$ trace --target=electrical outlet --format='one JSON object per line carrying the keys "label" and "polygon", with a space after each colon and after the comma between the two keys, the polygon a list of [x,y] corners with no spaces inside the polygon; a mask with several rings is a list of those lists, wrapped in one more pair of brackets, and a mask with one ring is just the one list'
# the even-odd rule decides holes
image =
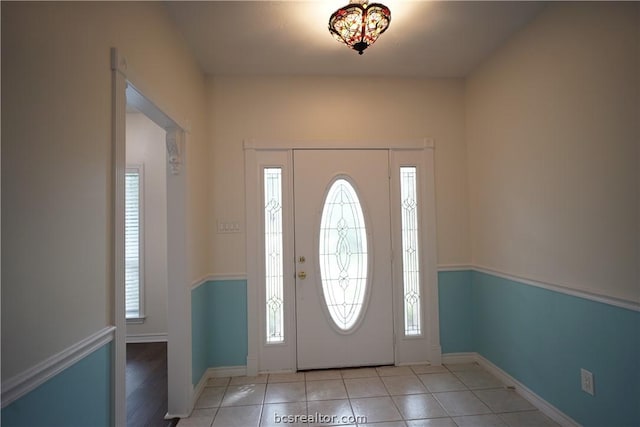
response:
{"label": "electrical outlet", "polygon": [[591,372],[584,369],[581,369],[581,385],[582,391],[583,391],[593,396],[594,396],[594,384],[593,375]]}

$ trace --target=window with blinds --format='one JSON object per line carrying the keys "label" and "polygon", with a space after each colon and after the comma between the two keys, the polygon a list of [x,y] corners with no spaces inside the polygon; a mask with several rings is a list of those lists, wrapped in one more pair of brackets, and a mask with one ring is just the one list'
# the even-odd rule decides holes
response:
{"label": "window with blinds", "polygon": [[143,254],[142,197],[143,170],[141,165],[127,167],[125,175],[125,310],[127,319],[141,319],[143,315]]}

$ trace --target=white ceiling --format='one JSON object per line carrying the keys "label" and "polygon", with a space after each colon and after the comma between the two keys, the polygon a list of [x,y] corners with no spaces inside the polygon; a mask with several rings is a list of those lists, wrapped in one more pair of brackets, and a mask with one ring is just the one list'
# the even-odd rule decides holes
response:
{"label": "white ceiling", "polygon": [[327,30],[329,16],[339,7],[347,4],[349,0],[290,1],[178,1],[165,3],[170,15],[183,34],[204,71],[210,74],[345,75],[361,75],[441,77],[464,77],[485,58],[531,20],[544,6],[544,2],[496,2],[377,0],[390,7],[392,15],[390,27],[362,56],[334,40]]}

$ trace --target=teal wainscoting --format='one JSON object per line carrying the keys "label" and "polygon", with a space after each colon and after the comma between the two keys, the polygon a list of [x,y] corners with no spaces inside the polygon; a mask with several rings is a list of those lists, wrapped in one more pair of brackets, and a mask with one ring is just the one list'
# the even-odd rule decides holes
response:
{"label": "teal wainscoting", "polygon": [[[472,275],[472,325],[475,351],[486,358],[563,412],[585,426],[640,426],[640,312],[630,310],[529,285],[474,271]],[[594,374],[595,397],[581,391],[580,368],[590,370]]]}
{"label": "teal wainscoting", "polygon": [[[446,271],[438,273],[441,346],[444,353],[477,352],[563,412],[585,426],[640,426],[640,313],[606,304],[557,292],[475,271]],[[246,364],[247,346],[247,324],[246,281],[209,281],[192,292],[194,384],[198,382],[208,367],[241,366]],[[595,397],[580,391],[580,367],[594,373]]]}
{"label": "teal wainscoting", "polygon": [[237,366],[245,366],[248,349],[247,302],[247,284],[245,280],[230,280],[209,282],[209,308],[208,319],[210,328],[209,332],[210,339],[208,349],[208,361],[210,367]]}
{"label": "teal wainscoting", "polygon": [[206,282],[192,291],[192,356],[193,366],[192,379],[193,385],[197,384],[207,368],[218,367],[241,366],[246,365],[248,343],[246,280],[221,280]]}
{"label": "teal wainscoting", "polygon": [[112,354],[112,344],[108,343],[90,354],[73,365],[67,368],[29,393],[2,409],[1,414],[1,426],[6,427],[52,427],[56,426],[73,427],[93,427],[108,426],[112,425],[111,378]]}
{"label": "teal wainscoting", "polygon": [[464,271],[444,271],[438,273],[438,281],[440,328],[440,342],[443,353],[474,352],[474,348],[472,328],[472,320],[471,277],[472,273],[469,269]]}

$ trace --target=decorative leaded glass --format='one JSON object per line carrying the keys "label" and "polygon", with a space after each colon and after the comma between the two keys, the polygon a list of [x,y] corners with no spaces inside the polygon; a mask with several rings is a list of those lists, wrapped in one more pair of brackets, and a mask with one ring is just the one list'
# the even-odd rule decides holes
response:
{"label": "decorative leaded glass", "polygon": [[282,172],[280,168],[264,168],[264,230],[265,252],[266,338],[267,343],[276,343],[284,341],[283,297],[283,264],[282,203]]}
{"label": "decorative leaded glass", "polygon": [[353,186],[345,179],[336,179],[327,193],[322,213],[319,244],[319,262],[324,300],[331,318],[339,329],[347,331],[355,325],[361,314],[367,285],[367,238],[363,212],[356,192]]}
{"label": "decorative leaded glass", "polygon": [[404,304],[404,317],[405,335],[421,335],[421,323],[420,306],[421,302],[420,289],[419,251],[416,180],[416,167],[400,167],[400,174],[402,244]]}

